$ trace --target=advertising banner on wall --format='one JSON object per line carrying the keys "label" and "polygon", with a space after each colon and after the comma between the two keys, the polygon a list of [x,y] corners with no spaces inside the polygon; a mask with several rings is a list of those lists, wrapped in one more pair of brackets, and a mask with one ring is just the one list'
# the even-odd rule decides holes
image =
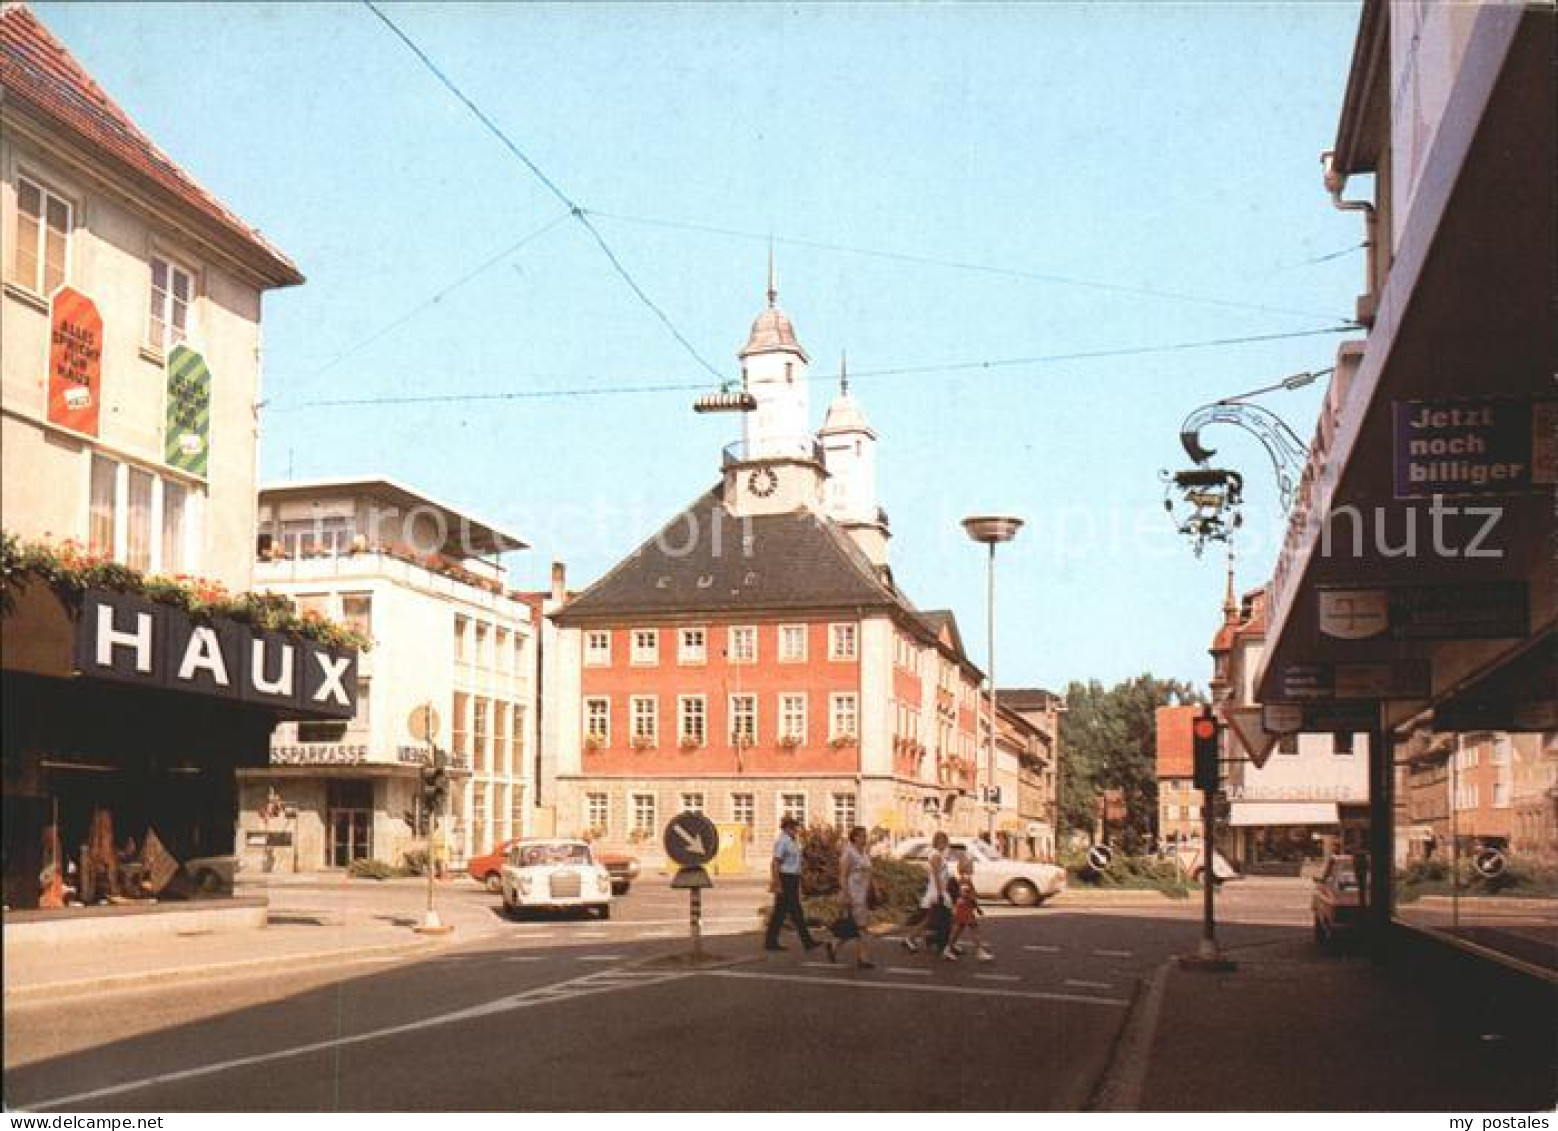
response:
{"label": "advertising banner on wall", "polygon": [[51,329],[47,375],[47,417],[50,423],[94,437],[98,435],[101,395],[103,321],[95,305],[90,298],[68,286],[57,290],[51,302]]}
{"label": "advertising banner on wall", "polygon": [[165,426],[165,463],[203,478],[208,474],[211,374],[203,356],[181,342],[170,351],[167,360],[166,419]]}
{"label": "advertising banner on wall", "polygon": [[1552,483],[1555,464],[1552,401],[1487,398],[1394,402],[1394,476],[1396,498],[1508,495],[1529,492]]}

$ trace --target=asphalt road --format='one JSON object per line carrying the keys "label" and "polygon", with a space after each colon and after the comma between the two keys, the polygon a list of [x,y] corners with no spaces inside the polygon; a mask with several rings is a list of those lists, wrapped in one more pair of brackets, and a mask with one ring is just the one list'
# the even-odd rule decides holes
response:
{"label": "asphalt road", "polygon": [[[1199,930],[1195,906],[993,909],[983,925],[997,961],[946,963],[880,941],[874,971],[857,971],[802,952],[792,935],[786,954],[762,953],[755,909],[765,898],[761,883],[724,884],[708,899],[709,949],[728,961],[698,970],[653,961],[685,947],[686,896],[647,876],[605,921],[553,916],[513,923],[483,910],[497,901],[473,887],[447,893],[474,926],[441,952],[258,978],[197,981],[64,1003],[7,1009],[4,1090],[7,1107],[58,1110],[817,1110],[1078,1109],[1097,1088],[1142,980],[1171,955],[1193,949]],[[1241,946],[1297,937],[1308,925],[1304,887],[1269,882],[1225,889],[1223,942]]]}

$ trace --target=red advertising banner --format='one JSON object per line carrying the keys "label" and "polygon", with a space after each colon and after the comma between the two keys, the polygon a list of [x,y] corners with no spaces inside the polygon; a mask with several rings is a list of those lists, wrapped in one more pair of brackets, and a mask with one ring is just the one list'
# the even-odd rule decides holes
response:
{"label": "red advertising banner", "polygon": [[53,296],[47,384],[47,418],[51,423],[92,436],[98,436],[101,392],[103,321],[93,301],[71,287],[63,287]]}

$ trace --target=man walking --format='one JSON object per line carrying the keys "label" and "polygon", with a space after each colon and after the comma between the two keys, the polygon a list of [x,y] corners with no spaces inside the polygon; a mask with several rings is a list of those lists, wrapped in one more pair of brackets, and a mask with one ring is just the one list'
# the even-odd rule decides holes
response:
{"label": "man walking", "polygon": [[787,949],[779,943],[779,933],[786,915],[793,920],[804,948],[809,951],[819,945],[811,936],[806,925],[800,890],[803,852],[795,835],[800,823],[792,816],[785,816],[781,822],[781,832],[774,845],[770,865],[770,889],[775,898],[766,931],[765,950],[780,951]]}

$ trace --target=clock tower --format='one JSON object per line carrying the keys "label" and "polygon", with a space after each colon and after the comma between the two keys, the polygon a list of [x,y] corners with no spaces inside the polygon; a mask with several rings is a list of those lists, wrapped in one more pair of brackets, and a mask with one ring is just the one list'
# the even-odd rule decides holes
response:
{"label": "clock tower", "polygon": [[770,251],[766,307],[754,321],[747,343],[739,352],[743,390],[752,396],[755,406],[743,416],[743,437],[724,451],[724,501],[738,515],[778,514],[803,509],[821,510],[825,474],[821,446],[809,428],[808,355],[797,339],[791,321],[778,305],[773,255]]}

